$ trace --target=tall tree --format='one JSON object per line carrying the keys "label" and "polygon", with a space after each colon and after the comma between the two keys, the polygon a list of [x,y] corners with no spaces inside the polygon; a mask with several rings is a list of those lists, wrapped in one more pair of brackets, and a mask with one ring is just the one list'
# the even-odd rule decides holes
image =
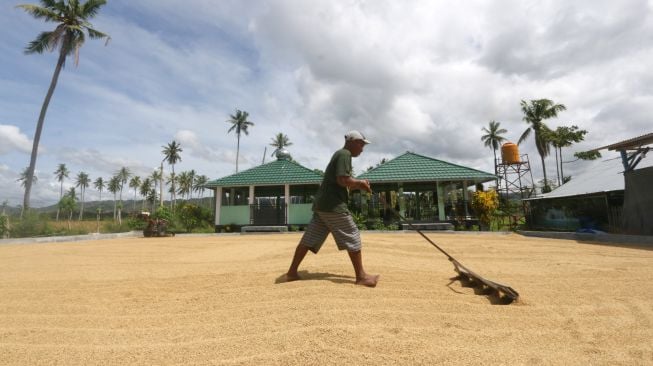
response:
{"label": "tall tree", "polygon": [[548,138],[551,142],[552,146],[556,149],[556,157],[558,185],[564,184],[565,180],[563,168],[562,148],[571,146],[573,143],[577,143],[584,140],[584,136],[587,134],[587,130],[579,130],[578,126],[572,125],[571,127],[565,126],[560,126],[556,128],[556,130],[550,132]]}
{"label": "tall tree", "polygon": [[160,187],[159,191],[160,197],[160,205],[162,208],[163,204],[163,200],[162,196],[163,192],[163,181],[162,162],[161,164],[161,170],[159,170],[155,169],[150,176],[156,189],[156,186]]}
{"label": "tall tree", "polygon": [[236,169],[236,174],[238,171],[239,148],[241,132],[246,134],[244,135],[248,135],[248,128],[254,125],[254,123],[248,120],[249,115],[248,112],[236,109],[236,113],[229,116],[230,118],[225,122],[233,124],[232,125],[227,132],[235,131],[237,138],[237,146]]}
{"label": "tall tree", "polygon": [[192,178],[189,173],[190,172],[184,171],[182,172],[181,172],[177,178],[179,185],[178,191],[177,191],[180,195],[182,197],[186,196],[186,199],[188,199],[188,196],[192,189]]}
{"label": "tall tree", "polygon": [[[165,159],[171,167],[172,171],[172,175],[174,176],[174,167],[176,163],[181,161],[181,157],[180,153],[184,151],[183,150],[180,144],[173,140],[172,142],[167,144],[167,146],[162,146],[163,148],[162,152],[164,155]],[[176,179],[169,179],[169,182],[173,185],[171,186],[172,198],[172,205],[173,211],[175,204],[175,185]]]}
{"label": "tall tree", "polygon": [[124,187],[128,180],[131,175],[131,173],[127,167],[122,167],[116,174],[119,180],[120,184],[119,192],[118,215],[117,217],[120,224],[122,223],[122,209],[123,207],[122,194]]}
{"label": "tall tree", "polygon": [[43,102],[36,127],[25,189],[23,208],[28,209],[30,204],[31,184],[34,174],[39,144],[45,117],[50,101],[56,87],[60,72],[64,66],[66,58],[73,54],[75,58],[75,66],[79,62],[79,51],[86,38],[86,32],[91,39],[105,39],[109,41],[109,36],[93,28],[89,20],[97,14],[101,6],[105,5],[106,0],[90,0],[81,4],[79,0],[41,0],[41,6],[29,4],[17,5],[35,18],[42,19],[46,22],[53,22],[57,24],[54,30],[40,33],[35,40],[31,41],[25,50],[26,54],[43,53],[47,51],[58,50],[59,55],[49,87]]}
{"label": "tall tree", "polygon": [[170,202],[171,210],[174,210],[175,204],[175,196],[176,198],[175,190],[178,180],[178,178],[175,172],[171,172],[168,176],[167,182],[166,183],[171,186],[170,187],[168,191],[170,194]]}
{"label": "tall tree", "polygon": [[532,131],[534,135],[536,147],[541,160],[544,178],[544,191],[550,191],[546,172],[545,161],[545,157],[549,155],[550,149],[550,144],[546,137],[546,131],[550,129],[544,124],[544,120],[557,117],[558,113],[567,109],[563,104],[556,104],[552,101],[548,99],[540,99],[536,100],[530,100],[530,104],[523,100],[520,103],[524,115],[523,119],[529,126],[522,134],[518,142],[520,144],[527,139]]}
{"label": "tall tree", "polygon": [[139,188],[138,187],[140,195],[143,197],[141,209],[143,212],[145,208],[145,204],[148,194],[149,194],[151,189],[152,189],[152,179],[149,177],[145,177],[142,182]]}
{"label": "tall tree", "polygon": [[205,175],[200,175],[195,178],[194,188],[194,192],[195,191],[199,193],[200,201],[201,203],[203,200],[203,194],[206,188],[205,186],[208,182],[208,177]]}
{"label": "tall tree", "polygon": [[[494,162],[494,169],[495,177],[497,174],[497,163],[496,152],[502,142],[507,139],[500,135],[507,133],[507,130],[500,128],[500,123],[493,120],[489,122],[488,128],[484,127],[483,126],[482,131],[486,135],[481,136],[481,140],[484,144],[485,147],[489,147],[493,150]],[[498,186],[498,178],[497,180],[497,188]]]}
{"label": "tall tree", "polygon": [[97,211],[97,218],[98,224],[99,226],[100,215],[101,217],[102,211],[102,191],[104,190],[105,186],[106,185],[104,180],[102,177],[98,177],[94,182],[94,188],[98,190],[99,192],[99,205]]}
{"label": "tall tree", "polygon": [[278,152],[284,148],[284,147],[292,145],[287,135],[283,134],[284,133],[279,132],[275,137],[271,139],[272,141],[269,145],[275,147],[275,149],[272,153],[271,156],[275,156]]}
{"label": "tall tree", "polygon": [[197,174],[195,170],[194,169],[190,169],[192,170],[188,171],[189,181],[189,189],[188,196],[189,194],[189,199],[192,199],[192,194],[195,189],[196,179]]}
{"label": "tall tree", "polygon": [[[21,185],[23,188],[27,184],[28,178],[27,180],[28,171],[29,167],[26,167],[20,174],[18,179],[16,181],[21,183]],[[35,176],[34,175],[31,183],[34,184],[38,181],[38,178]]]}
{"label": "tall tree", "polygon": [[117,176],[113,176],[109,181],[107,185],[107,190],[113,194],[114,207],[113,212],[113,220],[115,221],[117,217],[117,195],[120,190],[120,178]]}
{"label": "tall tree", "polygon": [[134,189],[134,194],[133,207],[132,211],[135,212],[136,197],[141,184],[141,178],[138,176],[134,176],[130,179],[129,183],[129,187],[133,189]]}
{"label": "tall tree", "polygon": [[70,187],[69,191],[61,198],[58,205],[61,210],[65,212],[68,211],[69,213],[67,223],[68,221],[68,229],[71,230],[71,222],[73,213],[76,203],[77,198],[75,192],[75,187]]}
{"label": "tall tree", "polygon": [[[64,163],[60,163],[57,168],[53,173],[55,176],[58,182],[60,182],[60,201],[63,196],[63,185],[64,179],[68,177],[69,175],[69,171]],[[56,221],[59,221],[59,218],[60,208],[58,207],[57,206]]]}
{"label": "tall tree", "polygon": [[[28,173],[29,167],[26,167],[20,174],[18,179],[16,181],[21,183],[21,186],[24,187],[27,185],[28,179]],[[34,175],[31,180],[31,184],[35,184],[38,180],[37,176],[35,175]],[[22,217],[26,209],[24,205],[21,209],[21,217]]]}
{"label": "tall tree", "polygon": [[81,200],[80,206],[79,221],[83,220],[83,216],[85,197],[85,192],[86,188],[90,185],[90,179],[88,174],[83,171],[77,174],[76,181],[76,187],[80,187],[80,202]]}

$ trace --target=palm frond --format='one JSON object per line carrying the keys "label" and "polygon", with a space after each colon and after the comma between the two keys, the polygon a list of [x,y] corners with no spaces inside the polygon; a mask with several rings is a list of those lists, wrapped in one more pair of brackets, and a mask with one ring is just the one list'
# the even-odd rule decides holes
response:
{"label": "palm frond", "polygon": [[531,128],[527,128],[522,134],[518,141],[518,145],[520,144],[527,139],[531,132]]}
{"label": "palm frond", "polygon": [[91,39],[99,39],[106,38],[110,39],[110,36],[102,32],[101,32],[89,27],[86,27],[86,29]]}
{"label": "palm frond", "polygon": [[50,51],[54,48],[52,42],[52,38],[53,32],[43,32],[38,35],[36,39],[30,42],[26,48],[25,47],[24,53],[29,54],[38,53],[42,53],[47,50]]}
{"label": "palm frond", "polygon": [[52,22],[61,21],[60,15],[56,12],[48,8],[42,7],[36,5],[26,4],[21,5],[17,5],[16,7],[24,9],[27,13],[38,19],[43,19],[47,22]]}
{"label": "palm frond", "polygon": [[95,16],[98,12],[100,7],[101,7],[106,4],[106,0],[88,0],[87,2],[82,5],[81,14],[82,17],[87,18],[91,18]]}

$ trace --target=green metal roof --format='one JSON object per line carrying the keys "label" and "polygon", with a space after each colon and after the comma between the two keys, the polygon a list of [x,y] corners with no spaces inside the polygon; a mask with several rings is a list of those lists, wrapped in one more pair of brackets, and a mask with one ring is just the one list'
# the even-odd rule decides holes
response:
{"label": "green metal roof", "polygon": [[495,180],[496,176],[494,174],[454,164],[440,160],[424,156],[410,152],[407,152],[377,167],[358,176],[359,179],[367,179],[372,183],[395,182],[418,182],[441,181],[460,181],[465,180],[480,183]]}
{"label": "green metal roof", "polygon": [[295,185],[304,184],[320,184],[324,176],[293,161],[283,159],[279,159],[232,175],[208,182],[205,186],[209,188],[218,187],[251,186],[249,185],[280,185],[291,184]]}

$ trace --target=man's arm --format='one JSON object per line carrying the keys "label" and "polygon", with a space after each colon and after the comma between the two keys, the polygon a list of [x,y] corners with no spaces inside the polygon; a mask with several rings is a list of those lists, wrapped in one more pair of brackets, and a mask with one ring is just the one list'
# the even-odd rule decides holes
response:
{"label": "man's arm", "polygon": [[368,180],[361,180],[355,179],[349,176],[338,176],[337,181],[338,185],[352,189],[358,189],[366,191],[370,193],[372,192]]}

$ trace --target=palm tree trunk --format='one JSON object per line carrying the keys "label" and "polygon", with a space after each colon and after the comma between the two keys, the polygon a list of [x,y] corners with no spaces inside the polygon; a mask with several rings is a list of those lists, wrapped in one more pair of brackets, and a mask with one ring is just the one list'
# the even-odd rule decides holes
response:
{"label": "palm tree trunk", "polygon": [[[21,213],[21,218],[24,211],[29,209],[31,189],[32,185],[38,151],[38,148],[43,127],[45,116],[52,96],[56,87],[60,72],[64,64],[66,55],[64,51],[66,47],[62,47],[60,51],[59,56],[52,79],[41,109],[34,137],[33,146],[30,159],[30,164],[28,168],[25,184],[25,190],[23,206],[23,210]],[[68,42],[67,35],[63,41],[65,45]]]}
{"label": "palm tree trunk", "polygon": [[540,154],[542,164],[544,179],[544,186],[547,187],[548,187],[548,181],[546,173],[544,154]]}
{"label": "palm tree trunk", "polygon": [[558,149],[554,147],[555,151],[556,166],[557,178],[558,186],[562,185],[561,184],[560,174],[560,170],[559,168],[560,164],[558,158]]}
{"label": "palm tree trunk", "polygon": [[82,185],[80,196],[81,200],[79,219],[77,220],[80,221],[81,221],[83,217],[84,205],[84,189]]}
{"label": "palm tree trunk", "polygon": [[560,174],[562,183],[564,184],[564,180],[563,165],[562,153],[562,149],[563,148],[559,147],[560,161]]}
{"label": "palm tree trunk", "polygon": [[[493,149],[494,161],[494,171],[496,177],[498,174],[497,167],[496,150],[497,149]],[[497,191],[498,191],[499,187],[499,180],[497,177],[495,180],[495,183]]]}
{"label": "palm tree trunk", "polygon": [[[63,195],[63,179],[60,184],[60,202]],[[59,221],[60,208],[58,206],[56,216],[56,221]]]}
{"label": "palm tree trunk", "polygon": [[236,173],[238,173],[238,168],[239,152],[239,146],[240,134],[238,134],[237,137],[237,150],[236,167]]}

